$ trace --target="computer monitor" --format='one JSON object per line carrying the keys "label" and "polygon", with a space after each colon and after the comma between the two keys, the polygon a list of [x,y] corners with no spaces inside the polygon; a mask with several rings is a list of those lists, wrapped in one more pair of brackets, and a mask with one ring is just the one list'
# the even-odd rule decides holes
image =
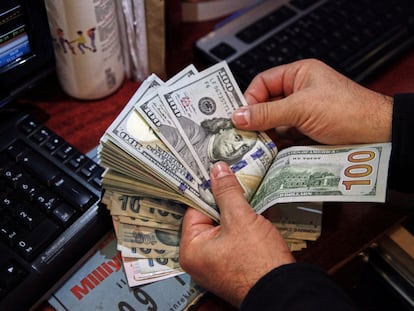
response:
{"label": "computer monitor", "polygon": [[44,0],[9,0],[5,1],[0,1],[0,108],[11,102],[24,92],[36,85],[41,79],[53,71],[55,65],[52,42],[49,29]]}

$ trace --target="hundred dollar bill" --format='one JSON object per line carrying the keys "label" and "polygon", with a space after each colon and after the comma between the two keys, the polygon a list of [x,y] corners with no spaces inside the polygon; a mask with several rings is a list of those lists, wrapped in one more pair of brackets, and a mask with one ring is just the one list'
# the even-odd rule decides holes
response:
{"label": "hundred dollar bill", "polygon": [[242,131],[235,128],[231,121],[231,115],[233,111],[247,104],[229,68],[225,62],[221,62],[201,72],[194,77],[182,82],[166,87],[161,87],[157,90],[163,102],[170,109],[170,113],[175,125],[164,129],[163,134],[175,150],[182,154],[186,150],[178,150],[183,146],[187,145],[198,165],[205,179],[209,181],[209,171],[212,164],[217,161],[222,160],[229,164],[236,175],[245,191],[245,196],[249,200],[259,184],[277,152],[276,146],[266,134],[262,132]]}
{"label": "hundred dollar bill", "polygon": [[119,147],[119,143],[114,143],[112,138],[106,135],[101,138],[98,150],[99,158],[99,163],[106,168],[103,174],[102,184],[106,184],[104,189],[108,190],[107,185],[110,180],[110,175],[122,176],[125,179],[129,179],[138,182],[146,183],[163,190],[173,191],[173,187],[168,187],[162,179],[152,173],[147,167],[143,165],[134,157],[128,154]]}
{"label": "hundred dollar bill", "polygon": [[100,139],[99,158],[100,164],[106,168],[106,169],[103,175],[102,183],[107,191],[112,185],[111,177],[114,176],[120,179],[120,183],[126,180],[134,183],[145,184],[149,187],[155,188],[160,192],[166,192],[178,194],[173,187],[165,183],[162,179],[155,176],[148,167],[141,164],[135,157],[131,156],[122,150],[119,146],[112,142],[110,137],[105,136]]}
{"label": "hundred dollar bill", "polygon": [[289,202],[342,201],[385,202],[388,167],[391,149],[391,143],[380,143],[378,144],[343,146],[313,146],[291,147],[280,151],[264,178],[251,203],[256,212],[260,213],[277,203]]}
{"label": "hundred dollar bill", "polygon": [[103,187],[107,190],[124,193],[126,195],[135,196],[137,195],[161,198],[159,197],[167,198],[171,198],[171,200],[182,202],[183,204],[190,205],[194,206],[194,202],[181,194],[175,191],[170,191],[167,189],[154,187],[153,185],[129,179],[124,176],[119,175],[114,172],[110,170],[106,172],[102,182]]}
{"label": "hundred dollar bill", "polygon": [[[175,135],[181,135],[177,129],[168,107],[163,103],[158,93],[146,97],[137,103],[135,107],[136,109],[154,131],[159,138],[167,145],[170,150],[180,161],[195,177],[200,184],[202,182],[203,176],[195,158],[182,138]],[[179,73],[177,78],[175,77],[164,84],[166,85],[172,85],[192,76],[197,72],[194,66],[189,66]],[[176,140],[179,140],[183,144],[177,145]],[[171,128],[176,128],[172,133]]]}
{"label": "hundred dollar bill", "polygon": [[[156,136],[148,125],[137,112],[134,107],[138,101],[161,84],[155,76],[151,76],[146,82],[144,86],[137,91],[120,114],[106,131],[105,136],[111,138],[113,142],[118,145],[123,151],[128,153],[143,165],[153,172],[154,177],[162,180],[177,192],[191,199],[194,203],[193,207],[197,207],[215,220],[219,220],[219,213],[215,206],[211,202],[207,203],[200,193],[200,189],[206,194],[206,189],[201,189],[199,184],[188,171],[169,150],[165,144]],[[101,140],[105,143],[105,139]]]}

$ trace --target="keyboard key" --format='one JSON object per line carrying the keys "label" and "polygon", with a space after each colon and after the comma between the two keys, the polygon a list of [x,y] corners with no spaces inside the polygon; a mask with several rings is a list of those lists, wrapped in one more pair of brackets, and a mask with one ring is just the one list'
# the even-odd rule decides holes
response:
{"label": "keyboard key", "polygon": [[210,50],[211,53],[220,59],[223,60],[229,57],[235,53],[237,51],[229,45],[225,43],[222,42],[220,43]]}
{"label": "keyboard key", "polygon": [[91,180],[92,185],[97,189],[101,189],[102,187],[102,180],[101,176],[97,177],[99,176],[95,177]]}
{"label": "keyboard key", "polygon": [[36,175],[41,181],[49,186],[53,179],[57,178],[61,173],[59,169],[54,165],[45,159],[41,156],[32,151],[28,151],[21,160],[23,164],[26,169]]}
{"label": "keyboard key", "polygon": [[17,182],[16,183],[16,189],[21,191],[29,201],[30,201],[41,192],[43,188],[42,187],[38,182],[38,181],[34,179],[27,176],[24,176],[22,179]]}
{"label": "keyboard key", "polygon": [[81,170],[80,173],[88,180],[89,180],[93,177],[98,177],[99,179],[101,178],[104,171],[104,168],[95,162],[91,160],[88,160],[88,161],[85,165]]}
{"label": "keyboard key", "polygon": [[6,150],[7,150],[7,152],[13,161],[18,161],[21,156],[27,151],[29,150],[28,146],[21,141],[19,139],[8,146]]}
{"label": "keyboard key", "polygon": [[15,245],[18,238],[23,235],[23,231],[18,224],[13,221],[10,217],[5,217],[0,224],[0,238],[10,246],[14,246]]}
{"label": "keyboard key", "polygon": [[80,208],[78,209],[83,210],[91,205],[97,198],[89,191],[83,187],[72,179],[66,176],[62,176],[53,182],[53,187],[59,195],[63,197],[67,201],[74,206]]}
{"label": "keyboard key", "polygon": [[52,134],[49,130],[43,127],[37,131],[30,137],[32,141],[36,142],[35,143],[40,145],[40,144],[48,139]]}
{"label": "keyboard key", "polygon": [[83,154],[77,151],[75,151],[68,162],[66,163],[69,168],[74,171],[76,171],[82,166],[86,163],[88,158]]}
{"label": "keyboard key", "polygon": [[20,122],[18,126],[19,129],[23,134],[28,135],[33,132],[33,131],[39,127],[39,123],[29,118],[26,118]]}
{"label": "keyboard key", "polygon": [[74,148],[68,144],[64,144],[54,155],[59,159],[63,161],[67,160],[75,151],[75,148]]}
{"label": "keyboard key", "polygon": [[17,239],[16,244],[17,249],[25,259],[30,260],[34,258],[41,250],[43,246],[44,246],[54,238],[59,231],[59,226],[50,219],[46,218],[37,226],[33,230],[29,232],[23,237]]}
{"label": "keyboard key", "polygon": [[19,198],[20,196],[18,192],[13,190],[14,191],[11,191],[0,194],[0,206],[1,206],[10,210],[14,209],[16,205],[17,206],[19,204],[20,200]]}
{"label": "keyboard key", "polygon": [[10,259],[4,264],[0,268],[0,288],[5,292],[12,290],[15,287],[26,277],[28,273],[19,263],[14,260]]}
{"label": "keyboard key", "polygon": [[44,148],[50,153],[52,153],[57,150],[60,146],[64,144],[64,140],[56,135],[51,134],[48,140],[43,144],[43,148]]}
{"label": "keyboard key", "polygon": [[50,191],[49,190],[45,190],[34,198],[34,202],[39,206],[44,213],[50,213],[53,209],[59,200],[58,196]]}
{"label": "keyboard key", "polygon": [[44,218],[43,214],[32,205],[24,204],[19,204],[15,209],[14,213],[16,214],[17,218],[24,226],[30,230],[34,228],[41,220],[43,218]]}
{"label": "keyboard key", "polygon": [[24,178],[24,172],[22,168],[18,165],[14,165],[8,168],[3,171],[1,176],[6,180],[7,180],[10,185],[14,188],[15,188],[17,183]]}
{"label": "keyboard key", "polygon": [[76,217],[77,212],[76,211],[76,210],[67,204],[63,202],[55,208],[52,213],[55,216],[58,221],[62,226],[66,226],[72,222]]}

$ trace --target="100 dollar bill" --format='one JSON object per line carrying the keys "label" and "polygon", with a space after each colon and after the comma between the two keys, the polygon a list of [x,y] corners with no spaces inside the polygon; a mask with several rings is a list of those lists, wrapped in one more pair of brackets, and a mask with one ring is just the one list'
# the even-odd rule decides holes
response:
{"label": "100 dollar bill", "polygon": [[[218,161],[223,161],[230,165],[244,190],[245,195],[248,201],[256,190],[277,152],[276,146],[264,132],[245,131],[235,128],[232,123],[231,118],[233,111],[247,104],[229,68],[225,62],[221,62],[203,71],[191,78],[175,84],[158,88],[161,100],[158,104],[169,108],[169,115],[176,126],[170,126],[166,123],[159,127],[170,144],[170,148],[175,148],[182,156],[187,149],[192,153],[187,156],[195,159],[204,178],[209,181],[209,171],[212,164]],[[181,148],[186,146],[185,151]]]}
{"label": "100 dollar bill", "polygon": [[208,215],[213,219],[218,220],[219,216],[217,208],[210,201],[206,202],[202,195],[209,195],[209,190],[201,189],[200,185],[181,163],[170,151],[164,143],[155,135],[150,127],[135,109],[135,106],[141,99],[155,91],[162,83],[157,77],[153,75],[146,80],[135,95],[131,99],[120,114],[109,127],[101,141],[104,145],[108,139],[133,157],[144,167],[152,172],[155,178],[164,182],[168,188],[169,187],[194,202],[194,207],[197,207]]}
{"label": "100 dollar bill", "polygon": [[[179,148],[174,148],[175,144],[173,141],[180,139],[180,136],[175,138],[170,134],[173,133],[180,135],[175,126],[174,122],[171,118],[170,112],[167,106],[163,104],[159,94],[157,93],[147,96],[137,103],[135,107],[138,112],[146,121],[160,139],[167,145],[170,150],[180,161],[182,165],[188,169],[197,180],[199,184],[203,178],[196,161],[185,143]],[[175,83],[181,82],[186,79],[188,79],[195,75],[197,71],[193,65],[188,66],[171,79],[166,82],[165,85],[172,85]]]}
{"label": "100 dollar bill", "polygon": [[266,174],[251,203],[255,210],[260,213],[277,203],[298,202],[349,201],[374,202],[385,202],[388,169],[391,147],[391,143],[380,143],[378,144],[343,146],[305,146],[288,148],[280,152]]}

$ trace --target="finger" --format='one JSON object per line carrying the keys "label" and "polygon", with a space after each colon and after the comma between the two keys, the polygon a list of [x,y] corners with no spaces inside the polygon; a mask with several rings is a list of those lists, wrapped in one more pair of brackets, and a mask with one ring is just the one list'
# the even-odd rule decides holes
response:
{"label": "finger", "polygon": [[190,241],[196,236],[200,233],[208,229],[213,228],[214,224],[213,220],[201,212],[191,207],[188,207],[184,215],[182,226],[182,231],[180,245],[187,245],[189,241]]}
{"label": "finger", "polygon": [[290,73],[295,73],[296,71],[291,69],[297,68],[296,67],[294,62],[288,66],[284,65],[272,68],[264,71],[255,76],[255,77],[247,88],[244,94],[245,98],[249,105],[260,103],[276,97],[285,96],[291,93],[293,88],[294,76]]}
{"label": "finger", "polygon": [[297,125],[297,119],[296,106],[294,103],[295,99],[295,95],[290,95],[292,96],[283,99],[270,102],[264,102],[254,105],[244,106],[236,110],[232,115],[232,121],[236,127],[246,130],[266,130],[277,127],[284,126],[291,127]]}
{"label": "finger", "polygon": [[194,225],[200,224],[204,224],[213,225],[214,221],[209,217],[205,214],[198,210],[192,207],[188,207],[184,215],[183,222],[185,221]]}
{"label": "finger", "polygon": [[217,205],[219,206],[221,218],[219,222],[224,226],[238,220],[244,220],[248,217],[255,214],[254,210],[251,207],[246,200],[243,194],[243,190],[239,183],[239,182],[227,164],[223,162],[218,162],[212,167],[211,174],[211,183],[212,191],[215,197]]}
{"label": "finger", "polygon": [[182,232],[184,236],[186,233],[194,230],[194,228],[200,228],[208,226],[212,226],[214,225],[214,221],[209,217],[203,213],[191,207],[188,207],[184,215],[183,221],[182,224]]}

